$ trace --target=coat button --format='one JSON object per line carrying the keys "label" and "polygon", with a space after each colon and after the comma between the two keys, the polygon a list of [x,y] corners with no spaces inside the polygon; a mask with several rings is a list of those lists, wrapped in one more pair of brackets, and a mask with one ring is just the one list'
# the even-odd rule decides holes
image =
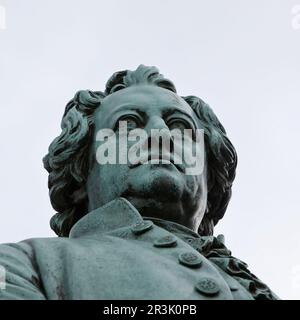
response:
{"label": "coat button", "polygon": [[137,235],[141,234],[149,230],[153,227],[153,222],[149,220],[145,220],[132,226],[131,229],[132,232]]}
{"label": "coat button", "polygon": [[238,286],[234,285],[230,285],[230,290],[233,291],[237,291],[238,290]]}
{"label": "coat button", "polygon": [[212,278],[206,277],[201,279],[197,282],[195,287],[197,291],[205,295],[212,296],[218,294],[218,293],[220,290],[220,289],[217,283]]}
{"label": "coat button", "polygon": [[200,266],[202,262],[202,261],[201,257],[197,254],[193,252],[183,252],[185,253],[181,253],[178,258],[180,263],[186,266],[191,267],[195,267],[195,268]]}
{"label": "coat button", "polygon": [[163,248],[166,247],[173,247],[177,245],[177,241],[175,237],[171,235],[168,235],[158,239],[154,242],[154,246],[157,247]]}

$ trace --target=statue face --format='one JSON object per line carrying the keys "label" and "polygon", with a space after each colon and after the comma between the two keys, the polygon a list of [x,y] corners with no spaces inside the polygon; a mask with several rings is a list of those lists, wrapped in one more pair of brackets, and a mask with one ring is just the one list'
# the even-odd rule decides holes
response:
{"label": "statue face", "polygon": [[[197,230],[205,212],[207,197],[206,166],[204,153],[204,170],[197,175],[187,175],[184,171],[185,162],[180,166],[169,163],[130,165],[130,163],[124,164],[99,164],[96,159],[96,152],[102,142],[96,141],[97,131],[104,129],[111,129],[117,131],[119,120],[126,121],[129,130],[139,128],[151,135],[151,129],[166,129],[170,130],[177,126],[179,129],[186,128],[201,129],[197,117],[187,103],[176,94],[168,90],[152,85],[136,85],[116,92],[106,97],[94,115],[95,132],[93,142],[90,148],[90,169],[86,187],[89,204],[89,210],[95,209],[120,196],[127,198],[139,211],[144,216],[160,218],[183,224],[193,230]],[[196,141],[182,148],[193,148]],[[116,134],[116,141],[118,145],[121,139]],[[130,142],[127,147],[130,148]]]}

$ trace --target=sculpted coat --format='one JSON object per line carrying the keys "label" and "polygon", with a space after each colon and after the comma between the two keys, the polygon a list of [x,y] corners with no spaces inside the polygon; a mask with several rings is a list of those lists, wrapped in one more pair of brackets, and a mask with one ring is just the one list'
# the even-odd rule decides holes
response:
{"label": "sculpted coat", "polygon": [[4,244],[0,246],[0,264],[6,268],[6,290],[0,290],[0,299],[142,299],[188,299],[193,300],[212,299],[275,299],[276,297],[267,287],[248,271],[244,263],[232,257],[223,244],[214,237],[201,237],[187,228],[178,224],[158,219],[143,219],[137,210],[124,198],[119,198],[91,212],[80,220],[73,226],[69,238],[44,238],[29,239],[16,244]]}

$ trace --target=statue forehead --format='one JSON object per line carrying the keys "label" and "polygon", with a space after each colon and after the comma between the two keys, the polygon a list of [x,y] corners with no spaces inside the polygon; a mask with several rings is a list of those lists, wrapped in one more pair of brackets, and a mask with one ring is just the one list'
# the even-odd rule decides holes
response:
{"label": "statue forehead", "polygon": [[128,110],[131,106],[139,108],[144,111],[150,111],[155,109],[170,108],[174,107],[175,108],[180,109],[193,116],[193,111],[186,101],[175,93],[169,90],[152,85],[134,85],[116,92],[108,96],[102,100],[101,105],[97,113],[101,114],[101,117],[110,115],[116,111],[121,107],[128,106]]}

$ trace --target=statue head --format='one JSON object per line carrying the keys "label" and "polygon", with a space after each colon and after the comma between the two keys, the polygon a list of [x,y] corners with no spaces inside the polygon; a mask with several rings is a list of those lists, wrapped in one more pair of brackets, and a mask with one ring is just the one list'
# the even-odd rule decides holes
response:
{"label": "statue head", "polygon": [[[43,158],[44,165],[49,174],[48,185],[52,206],[58,212],[51,218],[50,227],[60,236],[68,236],[70,229],[79,219],[93,210],[118,197],[125,197],[138,209],[142,216],[159,218],[183,224],[202,235],[212,235],[214,227],[224,214],[231,196],[231,187],[234,179],[237,162],[236,152],[226,134],[225,130],[212,110],[206,103],[196,96],[179,96],[173,83],[160,74],[157,68],[140,65],[135,71],[122,71],[114,73],[108,81],[104,92],[85,90],[77,92],[72,100],[67,104],[61,123],[62,133],[50,144],[48,154]],[[129,130],[142,129],[147,135],[138,143],[143,148],[148,150],[157,138],[158,146],[162,148],[158,138],[150,134],[154,130],[183,130],[188,129],[192,132],[190,144],[183,144],[183,150],[192,151],[199,142],[193,135],[199,128],[204,133],[203,170],[197,174],[189,175],[185,171],[188,165],[184,162],[178,165],[172,157],[170,162],[147,163],[113,163],[99,164],[97,153],[100,146],[107,142],[97,140],[97,134],[104,129],[116,134],[120,132],[120,121],[126,121]],[[170,136],[170,145],[171,155],[176,145],[176,139]],[[120,135],[116,135],[114,142],[117,149],[122,144]],[[127,148],[131,148],[130,141]]]}

